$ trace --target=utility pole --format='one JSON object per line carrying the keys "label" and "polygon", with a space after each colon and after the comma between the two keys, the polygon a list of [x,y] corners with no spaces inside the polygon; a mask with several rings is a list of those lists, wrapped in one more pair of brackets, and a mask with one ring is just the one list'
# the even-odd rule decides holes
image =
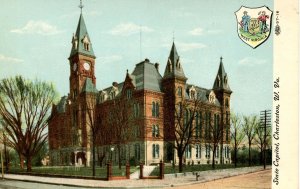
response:
{"label": "utility pole", "polygon": [[266,148],[267,142],[266,140],[268,136],[270,136],[267,132],[267,127],[271,127],[271,110],[265,110],[260,112],[260,128],[263,129],[264,134],[263,141],[263,151],[264,165],[264,169],[266,169]]}

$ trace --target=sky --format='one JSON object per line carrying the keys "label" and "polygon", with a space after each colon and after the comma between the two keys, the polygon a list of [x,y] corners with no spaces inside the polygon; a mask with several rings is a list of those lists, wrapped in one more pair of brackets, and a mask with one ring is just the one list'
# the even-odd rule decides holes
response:
{"label": "sky", "polygon": [[[266,5],[273,11],[273,1],[267,0],[232,1],[218,0],[187,0],[183,1],[177,0],[83,0],[83,8],[82,12],[93,47],[96,58],[96,68],[95,72],[98,90],[111,86],[112,82],[124,82],[127,68],[132,73],[136,64],[147,58],[154,63],[159,62],[159,72],[163,75],[173,40],[175,42],[188,83],[210,89],[212,88],[218,69],[221,55],[223,58],[223,62],[230,87],[233,92],[231,96],[231,110],[244,115],[258,114],[263,110],[272,108],[273,52],[273,32],[267,41],[254,50],[238,37],[235,13],[241,6],[258,7]],[[0,10],[0,79],[20,75],[30,79],[37,79],[53,83],[61,96],[69,94],[69,78],[70,72],[68,58],[72,47],[71,40],[74,32],[75,34],[80,14],[79,0],[50,1],[42,0],[2,0]]]}

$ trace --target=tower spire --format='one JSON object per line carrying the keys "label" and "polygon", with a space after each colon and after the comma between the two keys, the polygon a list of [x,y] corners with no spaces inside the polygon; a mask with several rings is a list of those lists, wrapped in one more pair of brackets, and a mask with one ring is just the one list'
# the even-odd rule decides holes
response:
{"label": "tower spire", "polygon": [[216,90],[223,89],[228,91],[232,91],[231,90],[229,86],[227,73],[225,71],[223,64],[223,58],[221,55],[220,60],[220,62],[219,67],[215,81],[213,87],[213,89],[218,89]]}
{"label": "tower spire", "polygon": [[80,3],[79,8],[81,9],[81,13],[82,15],[82,10],[84,6],[83,7],[82,0],[80,0]]}

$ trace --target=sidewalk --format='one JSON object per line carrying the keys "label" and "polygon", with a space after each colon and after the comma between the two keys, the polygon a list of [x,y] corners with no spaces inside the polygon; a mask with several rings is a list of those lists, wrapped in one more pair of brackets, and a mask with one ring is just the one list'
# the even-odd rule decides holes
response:
{"label": "sidewalk", "polygon": [[[110,187],[111,188],[159,188],[177,186],[188,185],[193,184],[210,181],[223,178],[244,174],[255,172],[263,170],[261,166],[257,167],[249,167],[233,169],[213,170],[200,172],[199,181],[196,181],[196,176],[191,173],[186,173],[185,176],[182,174],[176,178],[174,174],[166,174],[165,179],[161,180],[158,179],[140,180],[133,179],[127,180],[104,181],[96,180],[72,179],[68,178],[56,178],[33,176],[8,174],[6,174],[5,177],[7,179],[23,181],[43,183],[60,185],[81,187],[102,188],[100,187],[106,188]],[[267,169],[271,169],[270,165]]]}

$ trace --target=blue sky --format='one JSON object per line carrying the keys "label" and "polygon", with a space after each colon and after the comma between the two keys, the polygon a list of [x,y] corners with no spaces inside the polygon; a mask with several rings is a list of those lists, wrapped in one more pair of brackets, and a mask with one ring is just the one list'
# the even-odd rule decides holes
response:
{"label": "blue sky", "polygon": [[[145,58],[149,58],[151,62],[160,64],[160,73],[163,74],[171,47],[173,39],[173,31],[178,52],[181,58],[184,71],[188,78],[188,82],[205,88],[212,88],[218,69],[220,59],[222,55],[224,66],[229,78],[229,85],[233,91],[231,103],[232,110],[244,114],[256,114],[263,109],[272,109],[272,95],[273,45],[272,36],[263,44],[257,48],[253,49],[241,41],[237,34],[236,18],[234,13],[242,6],[255,7],[266,5],[273,11],[273,2],[268,0],[235,1],[213,0],[209,1],[197,0],[180,1],[176,0],[154,0],[150,1],[142,0],[83,0],[83,14],[96,56],[97,90],[110,86],[113,81],[121,82],[125,79],[126,69],[132,72],[136,64]],[[71,49],[71,43],[72,35],[76,30],[80,13],[79,0],[50,1],[42,0],[17,0],[9,1],[1,1],[0,14],[0,32],[1,36],[0,53],[0,79],[20,74],[27,78],[34,79],[36,78],[54,83],[60,95],[66,95],[69,90],[69,64],[68,59]],[[140,29],[141,33],[141,49],[140,46]]]}

